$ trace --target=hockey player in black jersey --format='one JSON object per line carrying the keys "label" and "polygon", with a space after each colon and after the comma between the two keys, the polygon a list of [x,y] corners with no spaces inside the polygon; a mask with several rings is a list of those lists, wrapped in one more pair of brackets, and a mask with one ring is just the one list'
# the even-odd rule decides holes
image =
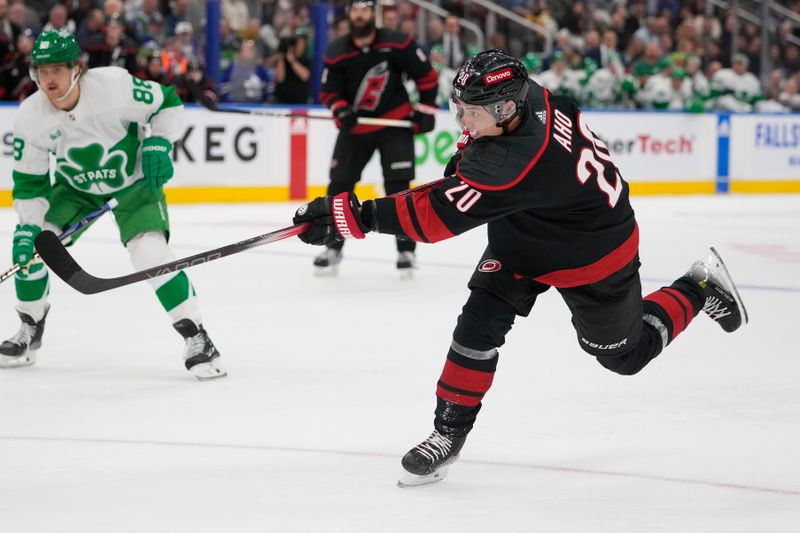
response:
{"label": "hockey player in black jersey", "polygon": [[[365,166],[376,150],[380,153],[386,194],[392,194],[408,189],[415,173],[415,164],[413,135],[434,130],[438,77],[424,53],[413,39],[402,33],[375,27],[374,1],[352,1],[348,13],[350,33],[330,43],[324,57],[325,68],[321,93],[321,101],[330,108],[340,131],[334,149],[330,169],[329,196],[353,191]],[[314,261],[317,274],[335,273],[341,260],[343,242],[331,242]],[[415,265],[415,242],[401,236],[397,240],[398,257],[397,266],[403,275],[409,275]],[[412,119],[413,128],[402,128],[361,125],[357,123],[358,117],[375,117],[393,119]],[[418,105],[412,106],[403,84],[404,74],[414,80],[420,95]]]}
{"label": "hockey player in black jersey", "polygon": [[437,242],[484,224],[488,225],[488,245],[469,283],[470,295],[459,318],[436,391],[437,400],[433,433],[403,457],[402,464],[407,473],[400,486],[425,484],[443,479],[450,464],[456,460],[491,385],[501,347],[517,316],[528,316],[539,294],[554,286],[570,309],[579,345],[607,369],[627,376],[637,373],[679,335],[702,309],[728,333],[747,323],[746,311],[726,267],[713,247],[706,259],[696,262],[672,284],[642,298],[638,254],[639,232],[628,197],[628,188],[605,145],[589,128],[572,99],[553,95],[529,79],[521,62],[499,50],[487,50],[465,63],[455,76],[451,108],[464,131],[463,146],[453,157],[439,181],[360,205],[352,193],[319,198],[300,208],[293,220],[314,224],[300,239],[311,244],[324,244],[346,238],[362,238],[370,231],[406,236],[421,242]]}

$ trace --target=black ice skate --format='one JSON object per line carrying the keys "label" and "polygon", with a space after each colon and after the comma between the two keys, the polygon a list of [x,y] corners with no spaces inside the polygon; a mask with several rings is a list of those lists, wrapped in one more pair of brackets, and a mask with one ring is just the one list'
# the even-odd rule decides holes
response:
{"label": "black ice skate", "polygon": [[416,267],[416,260],[415,253],[411,251],[403,251],[399,252],[396,265],[402,279],[410,279],[413,275],[413,271]]}
{"label": "black ice skate", "polygon": [[331,248],[325,248],[323,252],[316,257],[314,261],[315,275],[320,276],[333,276],[338,273],[338,269],[342,259],[342,250]]}
{"label": "black ice skate", "polygon": [[29,315],[18,311],[21,321],[20,329],[14,336],[0,344],[0,368],[10,368],[28,366],[33,365],[36,361],[37,350],[41,347],[43,334],[45,325],[45,320],[50,308],[49,303],[45,308],[45,312],[41,320],[37,322]]}
{"label": "black ice skate", "polygon": [[709,255],[703,260],[695,262],[689,270],[686,275],[698,283],[703,290],[705,298],[703,311],[719,324],[725,332],[733,332],[748,321],[748,315],[735,285],[724,263],[715,248],[711,247]]}
{"label": "black ice skate", "polygon": [[183,356],[186,368],[199,380],[207,380],[226,376],[227,372],[221,364],[219,353],[209,338],[202,325],[197,325],[189,319],[183,319],[173,324],[174,328],[185,338],[186,344]]}
{"label": "black ice skate", "polygon": [[406,453],[402,460],[402,466],[407,472],[405,476],[398,481],[398,487],[403,488],[423,485],[441,481],[447,476],[449,466],[457,460],[460,452],[466,440],[466,435],[459,437],[448,437],[434,430],[432,434],[422,442]]}

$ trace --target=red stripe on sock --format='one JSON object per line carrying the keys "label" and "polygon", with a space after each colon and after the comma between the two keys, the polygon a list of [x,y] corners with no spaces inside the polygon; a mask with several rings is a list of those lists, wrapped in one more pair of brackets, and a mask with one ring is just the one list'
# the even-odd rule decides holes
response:
{"label": "red stripe on sock", "polygon": [[468,369],[457,364],[448,359],[442,372],[440,380],[450,387],[467,391],[483,394],[489,390],[493,380],[494,372],[486,372]]}
{"label": "red stripe on sock", "polygon": [[645,297],[644,299],[653,302],[664,310],[672,322],[673,326],[671,340],[684,330],[688,322],[685,317],[692,317],[691,313],[687,314],[678,299],[661,289]]}
{"label": "red stripe on sock", "polygon": [[473,407],[479,404],[482,398],[480,397],[464,395],[453,392],[443,388],[437,385],[436,396],[444,400],[459,405],[470,407]]}

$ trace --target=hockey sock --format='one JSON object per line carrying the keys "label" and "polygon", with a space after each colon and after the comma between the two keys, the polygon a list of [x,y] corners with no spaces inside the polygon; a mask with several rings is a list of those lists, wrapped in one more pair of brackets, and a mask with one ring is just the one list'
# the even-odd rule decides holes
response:
{"label": "hockey sock", "polygon": [[673,341],[689,324],[702,308],[703,297],[702,291],[692,279],[685,276],[675,281],[671,286],[662,288],[644,298],[643,306],[645,322],[659,330],[667,344]]}
{"label": "hockey sock", "polygon": [[49,293],[49,277],[47,267],[23,277],[18,274],[15,278],[15,285],[17,300],[16,309],[21,312],[31,317],[34,321],[38,322],[44,317],[47,297]]}
{"label": "hockey sock", "polygon": [[435,426],[441,433],[453,435],[464,435],[471,429],[481,405],[482,399],[491,386],[498,361],[497,351],[493,349],[490,359],[478,359],[465,356],[452,347],[449,351],[445,365],[437,385],[437,402]]}
{"label": "hockey sock", "polygon": [[[201,324],[201,319],[195,291],[185,272],[181,271],[170,275],[153,278],[148,281],[155,290],[160,303],[170,316],[173,323],[183,319],[188,319],[197,324]],[[142,270],[175,260],[175,256],[167,245],[166,240],[162,232],[148,232],[137,235],[126,244],[128,249],[132,263],[137,270]]]}

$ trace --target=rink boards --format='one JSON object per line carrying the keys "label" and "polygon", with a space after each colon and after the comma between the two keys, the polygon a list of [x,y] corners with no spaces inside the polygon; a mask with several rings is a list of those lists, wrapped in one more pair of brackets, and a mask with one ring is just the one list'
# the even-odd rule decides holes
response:
{"label": "rink boards", "polygon": [[[588,111],[589,126],[608,145],[622,174],[630,182],[632,194],[685,194],[739,192],[754,193],[800,193],[800,115],[758,114],[695,114],[664,112],[602,112]],[[299,118],[275,118],[210,112],[199,107],[187,107],[185,130],[174,151],[176,173],[167,190],[170,201],[176,203],[261,201],[280,201],[313,197],[324,193],[337,130],[331,120]],[[439,111],[436,130],[415,139],[418,184],[437,179],[453,151],[459,133],[447,111]],[[11,205],[13,122],[16,106],[0,106],[0,206]],[[381,168],[376,154],[365,169],[358,192],[364,197],[381,194]],[[309,108],[300,112],[320,117],[329,116],[323,108]]]}

